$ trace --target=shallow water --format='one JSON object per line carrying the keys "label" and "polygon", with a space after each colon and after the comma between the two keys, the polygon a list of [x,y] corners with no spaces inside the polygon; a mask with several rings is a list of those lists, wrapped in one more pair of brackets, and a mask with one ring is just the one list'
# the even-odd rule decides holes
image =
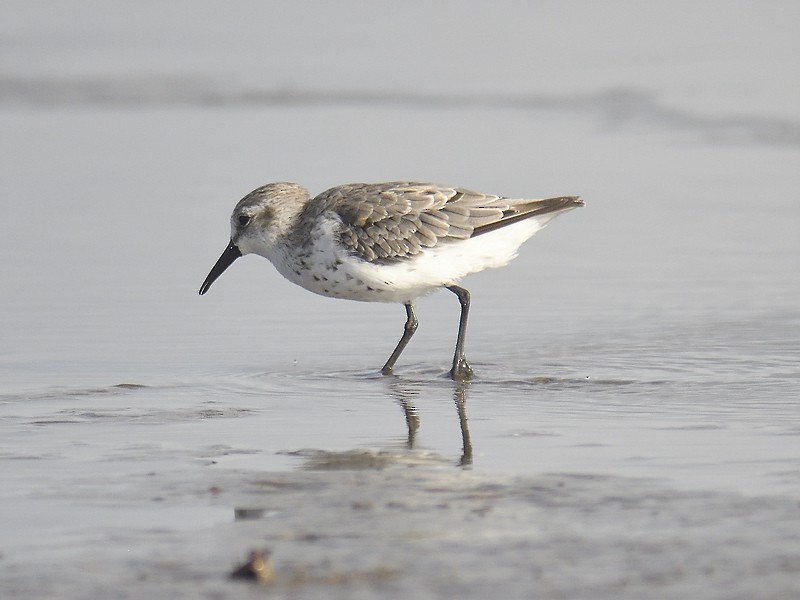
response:
{"label": "shallow water", "polygon": [[[556,30],[473,49],[398,48],[341,37],[330,54],[291,45],[291,31],[346,28],[360,8],[349,4],[311,24],[290,11],[258,60],[243,39],[276,9],[244,5],[215,18],[204,4],[189,26],[175,7],[156,24],[115,4],[102,13],[80,2],[45,11],[11,1],[0,20],[5,60],[0,65],[0,182],[7,209],[0,225],[2,272],[0,366],[0,597],[262,597],[265,590],[226,578],[251,549],[269,547],[276,576],[268,593],[277,597],[578,597],[792,597],[800,579],[800,420],[796,408],[800,391],[799,92],[787,78],[798,52],[791,2],[755,12],[734,2],[683,27],[670,29],[679,9],[631,16],[632,4],[610,2],[608,15],[588,4],[580,17],[542,5],[534,16],[583,34],[581,45],[552,44]],[[227,241],[228,212],[240,196],[267,180],[298,180],[315,192],[344,181],[422,178],[510,195],[582,194],[588,205],[554,221],[526,245],[512,265],[465,279],[474,299],[466,348],[476,378],[462,387],[446,378],[457,328],[458,304],[452,293],[437,293],[418,302],[419,330],[389,378],[377,373],[402,332],[403,307],[340,302],[314,296],[286,282],[262,258],[242,258],[200,299],[196,290]],[[457,16],[465,32],[522,27],[504,10]],[[444,3],[421,25],[412,8],[398,8],[394,20],[434,31],[454,16]],[[398,99],[392,83],[417,72]],[[603,36],[590,23],[611,18]],[[622,36],[635,16],[638,33]]]}

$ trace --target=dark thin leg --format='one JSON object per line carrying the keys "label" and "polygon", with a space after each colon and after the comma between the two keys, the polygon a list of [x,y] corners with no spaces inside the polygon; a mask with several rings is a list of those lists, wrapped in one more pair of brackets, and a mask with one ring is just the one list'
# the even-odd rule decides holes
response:
{"label": "dark thin leg", "polygon": [[404,304],[406,309],[407,319],[404,328],[404,332],[396,347],[382,369],[382,374],[387,375],[391,374],[398,358],[407,345],[417,328],[418,324],[411,302]]}
{"label": "dark thin leg", "polygon": [[470,295],[468,290],[455,285],[446,287],[458,297],[461,307],[461,311],[458,334],[453,363],[450,375],[455,380],[463,380],[468,379],[472,376],[473,372],[466,360],[464,352],[464,345],[470,302]]}

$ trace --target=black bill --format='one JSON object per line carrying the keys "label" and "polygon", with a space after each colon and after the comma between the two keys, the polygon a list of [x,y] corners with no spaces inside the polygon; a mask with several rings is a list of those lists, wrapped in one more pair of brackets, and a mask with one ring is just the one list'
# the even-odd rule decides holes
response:
{"label": "black bill", "polygon": [[214,265],[202,285],[199,292],[200,295],[205,294],[216,279],[238,258],[242,256],[242,253],[232,240],[225,250]]}

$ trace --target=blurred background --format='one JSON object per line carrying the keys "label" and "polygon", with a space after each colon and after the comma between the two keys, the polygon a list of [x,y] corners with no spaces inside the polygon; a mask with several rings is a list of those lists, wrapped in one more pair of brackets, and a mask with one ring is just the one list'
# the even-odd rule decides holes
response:
{"label": "blurred background", "polygon": [[[535,324],[538,343],[552,344],[563,335],[711,321],[796,312],[799,290],[800,80],[793,75],[798,52],[798,5],[792,2],[601,2],[334,2],[7,2],[0,9],[0,185],[4,214],[0,227],[3,261],[1,380],[15,388],[50,380],[122,378],[166,368],[171,375],[230,361],[268,367],[271,360],[295,359],[316,339],[325,355],[351,354],[355,339],[369,357],[388,349],[402,324],[403,308],[332,302],[293,288],[257,257],[240,261],[202,301],[195,291],[227,241],[229,212],[237,199],[264,182],[286,180],[302,183],[314,194],[339,183],[404,179],[431,181],[509,196],[583,195],[588,206],[552,223],[508,269],[472,277],[475,316],[470,337],[521,342],[515,320],[530,320],[531,307],[548,318]],[[452,298],[436,295],[408,356],[426,347],[437,358],[451,344],[425,320],[452,319]],[[286,327],[278,353],[270,329]],[[321,311],[334,320],[307,320]]]}

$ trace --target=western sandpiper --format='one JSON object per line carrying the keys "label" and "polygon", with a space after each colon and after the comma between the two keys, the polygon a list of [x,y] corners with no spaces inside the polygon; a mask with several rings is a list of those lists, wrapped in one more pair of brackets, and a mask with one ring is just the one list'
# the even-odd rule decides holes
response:
{"label": "western sandpiper", "polygon": [[214,281],[240,256],[252,253],[266,257],[285,278],[312,292],[329,297],[372,302],[403,303],[407,316],[403,335],[381,371],[389,375],[418,326],[412,301],[443,286],[454,293],[462,305],[451,377],[458,380],[468,379],[473,373],[464,355],[464,344],[470,301],[469,291],[456,284],[468,274],[505,265],[516,256],[520,245],[560,213],[584,205],[578,197],[568,196],[540,199],[512,199],[428,183],[406,182],[360,183],[335,186],[312,199],[305,188],[293,183],[270,183],[254,190],[237,203],[231,216],[231,241],[202,284],[199,294],[205,294]]}

